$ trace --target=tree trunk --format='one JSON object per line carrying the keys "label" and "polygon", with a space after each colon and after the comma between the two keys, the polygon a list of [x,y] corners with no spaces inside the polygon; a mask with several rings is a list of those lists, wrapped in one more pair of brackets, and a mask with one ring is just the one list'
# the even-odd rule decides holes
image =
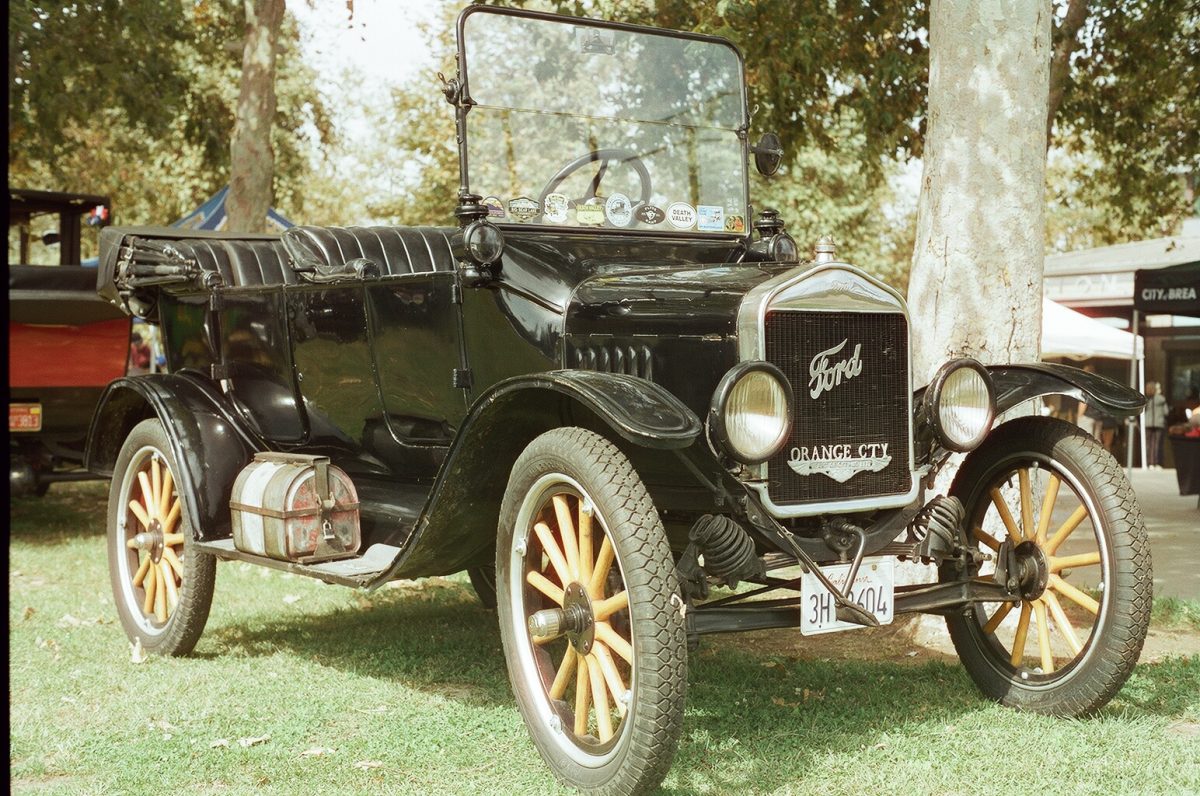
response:
{"label": "tree trunk", "polygon": [[1050,67],[1049,88],[1049,98],[1046,129],[1046,146],[1049,148],[1054,120],[1065,93],[1070,74],[1070,59],[1078,44],[1078,33],[1088,15],[1088,0],[1070,0],[1064,19],[1053,35],[1056,41]]}
{"label": "tree trunk", "polygon": [[242,232],[264,232],[267,226],[267,214],[271,204],[274,161],[271,135],[276,107],[275,79],[276,43],[284,12],[285,0],[245,0],[246,34],[235,124],[232,138],[230,189],[226,206],[228,230]]}
{"label": "tree trunk", "polygon": [[933,0],[930,12],[930,62],[928,123],[916,243],[908,299],[913,312],[914,381],[927,384],[938,366],[951,356],[971,354],[985,363],[1036,361],[1039,353],[1043,267],[1045,143],[1050,55],[1051,3],[1047,0]]}

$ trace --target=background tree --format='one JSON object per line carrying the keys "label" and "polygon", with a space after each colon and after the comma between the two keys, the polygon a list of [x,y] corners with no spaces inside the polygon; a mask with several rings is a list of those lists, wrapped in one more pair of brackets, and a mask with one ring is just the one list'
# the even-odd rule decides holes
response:
{"label": "background tree", "polygon": [[931,7],[928,126],[915,252],[908,298],[910,306],[922,307],[921,322],[913,325],[915,382],[927,383],[937,366],[950,356],[968,354],[987,362],[1037,361],[1039,350],[1044,240],[1045,130],[1049,96],[1050,2],[983,0],[979,3],[933,0]]}
{"label": "background tree", "polygon": [[228,228],[232,231],[265,232],[267,224],[267,213],[270,208],[275,164],[271,136],[276,110],[275,72],[277,40],[285,9],[285,0],[244,0],[246,24],[239,92],[231,148],[230,189],[227,202]]}
{"label": "background tree", "polygon": [[[10,186],[112,195],[118,224],[165,224],[191,210],[228,181],[230,146],[245,30],[243,7],[211,0],[82,0],[66,5],[38,0],[14,0],[9,5],[9,182]],[[285,15],[279,36],[274,133],[276,206],[287,215],[301,217],[308,201],[307,184],[314,167],[314,151],[335,141],[324,98],[314,89],[315,75],[300,57],[298,26]]]}

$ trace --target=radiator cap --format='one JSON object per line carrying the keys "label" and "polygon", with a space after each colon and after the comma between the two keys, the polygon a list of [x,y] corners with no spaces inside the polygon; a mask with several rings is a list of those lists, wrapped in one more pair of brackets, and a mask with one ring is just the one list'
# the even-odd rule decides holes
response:
{"label": "radiator cap", "polygon": [[814,247],[814,261],[817,263],[833,262],[836,258],[836,243],[831,235],[826,234],[820,237]]}

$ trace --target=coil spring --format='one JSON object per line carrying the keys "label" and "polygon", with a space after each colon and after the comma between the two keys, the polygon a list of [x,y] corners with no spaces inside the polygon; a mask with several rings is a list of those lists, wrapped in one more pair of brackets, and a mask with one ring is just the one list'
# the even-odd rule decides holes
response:
{"label": "coil spring", "polygon": [[910,539],[919,542],[924,541],[931,533],[948,546],[953,547],[965,517],[965,510],[960,500],[952,496],[936,496],[914,516],[908,527]]}
{"label": "coil spring", "polygon": [[697,520],[688,537],[704,555],[704,571],[727,581],[735,582],[753,574],[762,567],[757,557],[753,540],[737,523],[728,517],[719,515],[706,515]]}

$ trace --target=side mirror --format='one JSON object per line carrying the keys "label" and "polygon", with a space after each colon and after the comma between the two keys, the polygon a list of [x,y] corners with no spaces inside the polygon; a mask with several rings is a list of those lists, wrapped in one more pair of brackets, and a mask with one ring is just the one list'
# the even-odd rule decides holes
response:
{"label": "side mirror", "polygon": [[754,157],[756,169],[764,176],[773,176],[778,170],[781,164],[783,153],[781,142],[778,136],[772,132],[767,132],[762,135],[757,143],[751,147]]}

